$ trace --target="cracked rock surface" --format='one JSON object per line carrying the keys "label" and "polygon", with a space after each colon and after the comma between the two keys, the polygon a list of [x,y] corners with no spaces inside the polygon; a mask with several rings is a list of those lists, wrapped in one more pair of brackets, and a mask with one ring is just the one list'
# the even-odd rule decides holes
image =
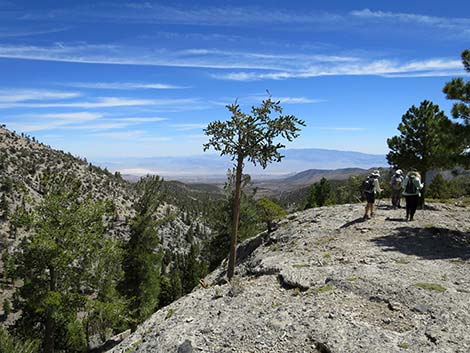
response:
{"label": "cracked rock surface", "polygon": [[296,352],[453,352],[470,352],[470,227],[469,208],[434,203],[428,210],[418,210],[414,222],[404,222],[404,210],[392,210],[382,205],[373,219],[366,221],[360,219],[363,209],[362,205],[345,205],[313,209],[290,215],[273,234],[263,234],[240,245],[241,259],[237,266],[236,275],[230,284],[223,281],[224,265],[207,277],[208,288],[197,288],[191,293],[157,312],[130,336],[110,351],[114,353],[149,352],[211,352],[215,353]]}

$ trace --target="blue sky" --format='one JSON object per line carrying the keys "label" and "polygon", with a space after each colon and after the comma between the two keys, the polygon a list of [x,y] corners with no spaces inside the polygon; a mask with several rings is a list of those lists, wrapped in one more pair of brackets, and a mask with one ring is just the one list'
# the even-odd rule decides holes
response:
{"label": "blue sky", "polygon": [[470,46],[470,2],[458,1],[248,1],[98,1],[0,1],[0,121],[12,129],[29,134],[54,147],[96,160],[114,157],[139,157],[202,154],[202,144],[207,140],[201,130],[211,120],[229,118],[225,105],[236,100],[246,109],[266,98],[266,89],[284,106],[284,112],[306,120],[307,126],[290,148],[323,148],[378,153],[387,153],[386,139],[394,134],[403,113],[412,105],[429,98],[449,114],[451,105],[442,94],[442,86],[452,77],[465,75],[460,60],[460,52]]}

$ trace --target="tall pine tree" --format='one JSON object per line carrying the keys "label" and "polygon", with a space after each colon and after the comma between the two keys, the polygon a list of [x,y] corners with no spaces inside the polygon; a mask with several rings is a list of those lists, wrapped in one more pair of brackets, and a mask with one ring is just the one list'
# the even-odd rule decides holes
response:
{"label": "tall pine tree", "polygon": [[451,167],[455,164],[456,156],[460,155],[464,148],[462,141],[455,139],[455,136],[457,127],[455,123],[451,122],[440,108],[436,105],[426,100],[421,103],[419,107],[413,106],[402,116],[402,121],[398,127],[400,135],[391,137],[387,141],[390,151],[387,155],[387,160],[393,167],[410,170],[414,168],[421,173],[422,181],[426,184],[426,176],[427,172],[432,170]]}
{"label": "tall pine tree", "polygon": [[161,196],[160,189],[163,182],[157,177],[147,177],[139,182],[137,186],[141,194],[139,199],[135,206],[136,211],[136,215],[131,223],[131,236],[124,248],[124,259],[123,264],[124,276],[124,280],[121,286],[121,290],[128,299],[131,319],[131,325],[135,328],[137,324],[149,317],[158,307],[158,299],[160,292],[160,280],[162,261],[162,255],[158,250],[159,241],[157,231],[158,221],[155,217],[155,213],[159,205]]}
{"label": "tall pine tree", "polygon": [[[462,124],[458,124],[458,128],[455,134],[455,138],[463,142],[466,146],[465,151],[458,156],[458,163],[466,166],[470,166],[469,150],[470,146],[470,81],[466,81],[462,78],[454,78],[444,86],[443,91],[446,95],[446,98],[458,102],[453,104],[452,115],[455,119],[461,119]],[[470,72],[470,50],[464,50],[461,55],[462,61],[465,71]]]}
{"label": "tall pine tree", "polygon": [[95,297],[109,299],[103,291],[103,278],[106,278],[107,286],[115,286],[119,275],[119,270],[114,267],[108,267],[103,263],[109,261],[119,263],[119,247],[114,240],[106,236],[106,225],[105,220],[110,221],[111,217],[108,203],[96,203],[89,199],[83,199],[80,182],[64,178],[59,184],[51,187],[41,204],[32,212],[31,224],[34,234],[28,238],[24,238],[13,258],[15,263],[11,273],[12,277],[22,279],[23,285],[16,290],[14,309],[22,313],[16,324],[18,332],[25,338],[39,338],[42,342],[42,352],[52,353],[56,350],[80,351],[86,348],[86,340],[87,334],[84,322],[76,318],[79,312],[86,313],[98,303]]}

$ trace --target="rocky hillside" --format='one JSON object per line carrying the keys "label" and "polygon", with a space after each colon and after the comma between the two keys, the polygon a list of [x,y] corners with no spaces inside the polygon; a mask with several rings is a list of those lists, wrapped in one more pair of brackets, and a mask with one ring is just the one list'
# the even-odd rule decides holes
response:
{"label": "rocky hillside", "polygon": [[[111,234],[124,239],[129,236],[129,226],[128,222],[135,212],[133,206],[138,195],[133,184],[124,180],[118,173],[113,174],[106,170],[96,167],[85,160],[64,152],[55,150],[27,136],[19,135],[0,126],[0,249],[10,249],[16,245],[23,236],[28,236],[29,231],[16,226],[14,221],[22,211],[28,211],[40,202],[51,180],[60,173],[66,173],[81,181],[84,187],[85,193],[96,201],[107,200],[112,201],[115,211],[114,222],[110,230]],[[173,252],[187,252],[190,245],[186,236],[188,232],[194,233],[194,229],[200,229],[199,234],[191,237],[191,241],[197,242],[203,239],[197,239],[210,235],[210,230],[203,223],[200,212],[190,205],[190,201],[180,198],[178,193],[165,184],[161,192],[167,196],[157,211],[157,218],[167,220],[159,225],[160,242],[163,248],[168,249]],[[184,204],[185,209],[179,204]],[[0,259],[0,271],[2,266]]]}
{"label": "rocky hillside", "polygon": [[232,284],[224,283],[222,267],[207,278],[207,288],[200,288],[157,312],[134,333],[110,351],[114,353],[201,352],[274,352],[349,352],[470,352],[470,300],[470,221],[467,208],[454,205],[435,204],[425,211],[418,211],[415,222],[405,222],[403,210],[390,210],[384,204],[372,220],[364,221],[360,218],[363,210],[362,205],[346,205],[313,209],[292,215],[281,223],[279,229],[269,235],[263,234],[241,245],[239,251],[240,259]]}

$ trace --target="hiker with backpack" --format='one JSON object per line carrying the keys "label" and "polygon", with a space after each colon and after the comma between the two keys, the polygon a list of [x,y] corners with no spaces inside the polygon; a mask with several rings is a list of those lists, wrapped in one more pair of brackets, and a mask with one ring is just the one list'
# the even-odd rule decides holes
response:
{"label": "hiker with backpack", "polygon": [[401,199],[402,193],[402,184],[404,179],[403,177],[403,173],[401,169],[398,169],[394,174],[391,179],[391,200],[393,209],[400,208]]}
{"label": "hiker with backpack", "polygon": [[420,192],[425,185],[421,182],[421,177],[419,173],[415,171],[410,171],[407,175],[404,180],[402,186],[403,193],[401,194],[405,197],[406,203],[406,220],[413,221],[414,215],[416,211],[419,201],[421,194]]}
{"label": "hiker with backpack", "polygon": [[374,206],[376,194],[382,192],[379,181],[380,174],[378,170],[374,170],[370,175],[363,183],[363,196],[367,202],[365,209],[365,213],[363,217],[365,219],[369,219],[374,216]]}

